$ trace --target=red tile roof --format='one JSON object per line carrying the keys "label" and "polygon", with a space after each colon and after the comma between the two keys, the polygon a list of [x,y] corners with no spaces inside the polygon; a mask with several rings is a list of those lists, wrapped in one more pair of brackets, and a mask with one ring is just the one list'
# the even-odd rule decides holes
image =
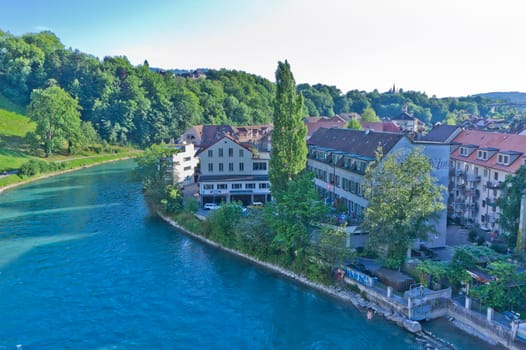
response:
{"label": "red tile roof", "polygon": [[337,118],[315,117],[310,117],[305,119],[305,123],[307,127],[307,137],[311,137],[316,131],[322,127],[325,128],[343,128],[345,125],[345,121],[339,117]]}
{"label": "red tile roof", "polygon": [[468,157],[460,156],[460,146],[451,154],[451,159],[463,161],[482,166],[511,173],[515,173],[523,164],[524,160],[523,157],[526,153],[526,136],[513,134],[487,132],[483,131],[465,130],[452,140],[463,145],[477,145],[478,149],[489,148],[494,148],[499,150],[499,152],[514,151],[521,153],[509,166],[497,164],[498,156],[498,151],[492,157],[485,161],[477,159],[477,151],[472,152]]}

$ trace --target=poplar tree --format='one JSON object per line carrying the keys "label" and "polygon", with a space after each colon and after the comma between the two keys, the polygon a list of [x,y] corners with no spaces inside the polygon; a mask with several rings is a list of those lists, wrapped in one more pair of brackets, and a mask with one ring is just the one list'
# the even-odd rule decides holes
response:
{"label": "poplar tree", "polygon": [[302,119],[303,101],[303,96],[297,92],[295,81],[288,62],[278,62],[278,67],[276,73],[276,80],[277,86],[276,95],[274,103],[274,109],[271,158],[269,168],[269,175],[273,194],[279,202],[280,195],[286,191],[288,182],[293,179],[305,168],[307,152],[306,139],[307,129]]}

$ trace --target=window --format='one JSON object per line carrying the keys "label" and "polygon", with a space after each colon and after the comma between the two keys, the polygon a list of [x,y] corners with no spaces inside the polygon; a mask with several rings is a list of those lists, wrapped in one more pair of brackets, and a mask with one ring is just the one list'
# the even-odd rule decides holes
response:
{"label": "window", "polygon": [[208,150],[208,157],[213,157],[213,150]]}
{"label": "window", "polygon": [[241,149],[239,151],[239,157],[243,157],[244,155],[244,151],[245,150]]}
{"label": "window", "polygon": [[499,174],[500,173],[496,172],[494,174],[494,180],[498,181],[499,179]]}
{"label": "window", "polygon": [[183,158],[183,161],[187,162],[191,161],[191,157],[187,157]]}
{"label": "window", "polygon": [[488,173],[489,173],[487,168],[485,168],[484,171],[484,177],[488,177]]}
{"label": "window", "polygon": [[239,163],[239,171],[242,172],[244,171],[244,163]]}
{"label": "window", "polygon": [[488,152],[486,151],[479,150],[477,156],[478,159],[483,160],[487,160]]}
{"label": "window", "polygon": [[208,170],[209,172],[213,172],[213,163],[209,163],[208,166]]}
{"label": "window", "polygon": [[259,189],[265,189],[269,188],[269,184],[267,183],[260,183],[259,185]]}
{"label": "window", "polygon": [[191,170],[191,166],[186,166],[188,167],[184,167],[184,171],[188,171]]}
{"label": "window", "polygon": [[248,189],[254,189],[256,188],[255,183],[247,183],[246,185],[245,183],[245,188]]}
{"label": "window", "polygon": [[221,172],[223,172],[224,168],[223,167],[223,163],[219,163],[219,167],[218,171]]}
{"label": "window", "polygon": [[223,157],[223,148],[219,148],[218,151],[218,155],[219,157]]}
{"label": "window", "polygon": [[229,157],[233,157],[233,152],[234,154],[233,149],[234,148],[229,148],[228,151],[228,155]]}
{"label": "window", "polygon": [[227,184],[217,184],[217,189],[222,189],[226,190],[227,188]]}
{"label": "window", "polygon": [[229,167],[228,171],[231,172],[235,171],[234,170],[234,163],[229,163],[228,167]]}
{"label": "window", "polygon": [[468,154],[468,149],[465,147],[461,147],[460,150],[460,155],[463,156],[467,156]]}
{"label": "window", "polygon": [[240,189],[242,188],[242,184],[236,183],[235,183],[231,185],[232,189]]}
{"label": "window", "polygon": [[254,162],[253,165],[253,169],[254,171],[261,170],[266,170],[267,168],[267,164],[264,162]]}
{"label": "window", "polygon": [[498,157],[498,162],[499,164],[508,165],[509,163],[509,155],[507,155],[499,154]]}
{"label": "window", "polygon": [[205,190],[212,190],[214,189],[214,185],[212,184],[204,184],[203,187]]}

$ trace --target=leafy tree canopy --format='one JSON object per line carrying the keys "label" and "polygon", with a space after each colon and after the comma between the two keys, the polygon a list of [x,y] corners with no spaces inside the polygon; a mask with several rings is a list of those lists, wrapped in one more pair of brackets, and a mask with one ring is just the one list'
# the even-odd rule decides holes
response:
{"label": "leafy tree canopy", "polygon": [[369,233],[369,244],[372,249],[380,253],[385,259],[384,263],[390,267],[399,268],[403,262],[408,248],[412,241],[417,238],[426,239],[428,233],[433,231],[432,221],[437,213],[444,208],[442,201],[442,194],[443,188],[437,186],[430,174],[431,170],[431,165],[428,159],[421,150],[416,148],[406,155],[399,152],[391,154],[384,159],[381,148],[377,152],[376,161],[367,168],[364,180],[364,193],[369,202],[365,214],[363,226]]}

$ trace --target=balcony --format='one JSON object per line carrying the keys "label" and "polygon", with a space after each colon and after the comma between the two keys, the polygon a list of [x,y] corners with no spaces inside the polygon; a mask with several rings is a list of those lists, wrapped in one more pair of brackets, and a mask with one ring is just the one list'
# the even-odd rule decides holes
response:
{"label": "balcony", "polygon": [[478,175],[471,174],[467,176],[467,181],[472,182],[479,182],[481,181],[481,177],[482,176]]}
{"label": "balcony", "polygon": [[455,176],[462,176],[464,172],[462,169],[456,169],[455,172]]}
{"label": "balcony", "polygon": [[465,190],[465,195],[468,197],[473,197],[471,198],[478,199],[480,196],[480,191],[476,189],[472,188]]}
{"label": "balcony", "polygon": [[467,205],[467,209],[470,210],[477,212],[479,208],[477,203],[470,203],[468,204]]}
{"label": "balcony", "polygon": [[456,190],[463,190],[465,188],[465,184],[457,183],[455,183],[454,188]]}
{"label": "balcony", "polygon": [[502,182],[498,181],[488,181],[486,185],[487,188],[490,189],[500,189]]}
{"label": "balcony", "polygon": [[497,203],[496,199],[487,198],[486,203],[488,206],[495,207],[497,206]]}

